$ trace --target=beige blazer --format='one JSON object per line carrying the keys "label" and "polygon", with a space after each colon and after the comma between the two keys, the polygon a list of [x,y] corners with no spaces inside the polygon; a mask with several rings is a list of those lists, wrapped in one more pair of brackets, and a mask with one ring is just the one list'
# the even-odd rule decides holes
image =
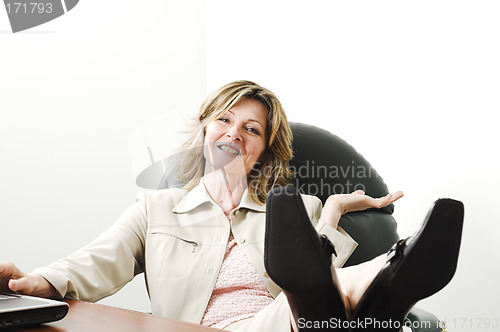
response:
{"label": "beige blazer", "polygon": [[[199,185],[189,192],[181,189],[167,189],[138,194],[136,202],[114,224],[111,228],[103,233],[94,241],[73,254],[46,267],[36,269],[33,273],[39,273],[55,287],[60,297],[84,300],[93,302],[115,293],[138,274],[144,271],[153,314],[195,323],[200,322],[207,306],[221,266],[229,236],[231,232],[242,250],[252,263],[270,292],[275,297],[282,291],[267,275],[263,262],[265,227],[265,207],[252,202],[245,191],[239,206],[231,212],[229,221],[219,206],[214,203],[200,180]],[[341,267],[358,244],[341,229],[336,230],[319,220],[322,207],[321,202],[317,197],[302,195],[309,216],[317,231],[328,236],[335,246],[337,255],[334,259],[334,266]]]}

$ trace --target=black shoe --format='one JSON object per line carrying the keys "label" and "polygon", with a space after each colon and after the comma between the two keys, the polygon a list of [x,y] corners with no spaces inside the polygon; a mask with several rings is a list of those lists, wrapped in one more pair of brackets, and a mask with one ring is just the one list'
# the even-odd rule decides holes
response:
{"label": "black shoe", "polygon": [[[464,214],[464,207],[461,202],[450,199],[439,199],[434,204],[418,232],[413,236],[397,242],[389,252],[387,262],[372,282],[360,300],[353,314],[353,320],[360,331],[399,331],[404,325],[404,320],[410,309],[416,302],[437,292],[447,285],[452,278],[456,269],[461,238]],[[372,321],[370,325],[362,325],[368,321]]]}
{"label": "black shoe", "polygon": [[329,331],[332,320],[346,321],[346,313],[343,300],[338,286],[333,282],[331,269],[333,246],[326,236],[319,236],[310,221],[300,195],[296,188],[291,186],[273,188],[267,196],[266,209],[266,227],[264,257],[264,262],[267,273],[274,282],[282,288],[286,296],[299,331]]}

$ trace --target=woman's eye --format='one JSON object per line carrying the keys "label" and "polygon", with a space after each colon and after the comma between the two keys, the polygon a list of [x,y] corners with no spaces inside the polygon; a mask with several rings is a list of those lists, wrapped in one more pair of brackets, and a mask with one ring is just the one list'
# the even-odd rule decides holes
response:
{"label": "woman's eye", "polygon": [[218,120],[223,122],[227,122],[230,121],[226,118],[220,118]]}
{"label": "woman's eye", "polygon": [[248,131],[254,134],[258,135],[259,133],[259,131],[254,128],[250,127],[246,129],[248,130]]}

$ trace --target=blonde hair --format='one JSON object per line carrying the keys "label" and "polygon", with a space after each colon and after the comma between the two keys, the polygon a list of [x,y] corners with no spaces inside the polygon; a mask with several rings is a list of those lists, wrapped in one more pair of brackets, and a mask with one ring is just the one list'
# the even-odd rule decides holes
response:
{"label": "blonde hair", "polygon": [[186,183],[184,189],[191,190],[198,184],[203,174],[205,163],[203,152],[204,134],[208,123],[221,117],[227,112],[239,101],[246,98],[260,102],[268,111],[266,131],[266,147],[258,162],[248,176],[248,189],[250,198],[257,204],[264,204],[269,190],[276,185],[285,185],[292,179],[293,173],[289,168],[289,162],[293,156],[292,149],[292,132],[282,105],[276,96],[270,91],[251,81],[235,81],[224,86],[211,93],[202,104],[198,115],[194,122],[193,130],[191,136],[181,148],[181,152],[185,153],[185,157],[181,165],[180,181]]}

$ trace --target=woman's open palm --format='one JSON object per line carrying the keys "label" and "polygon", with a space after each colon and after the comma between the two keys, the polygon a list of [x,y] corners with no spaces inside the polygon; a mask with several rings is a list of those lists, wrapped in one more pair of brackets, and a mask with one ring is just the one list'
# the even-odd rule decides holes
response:
{"label": "woman's open palm", "polygon": [[361,190],[357,190],[351,194],[345,194],[332,196],[338,200],[339,205],[341,209],[341,214],[345,214],[345,213],[365,210],[371,208],[382,208],[387,206],[391,204],[402,197],[403,197],[403,191],[398,191],[392,194],[388,194],[384,197],[376,198],[371,197],[365,194],[365,192]]}

